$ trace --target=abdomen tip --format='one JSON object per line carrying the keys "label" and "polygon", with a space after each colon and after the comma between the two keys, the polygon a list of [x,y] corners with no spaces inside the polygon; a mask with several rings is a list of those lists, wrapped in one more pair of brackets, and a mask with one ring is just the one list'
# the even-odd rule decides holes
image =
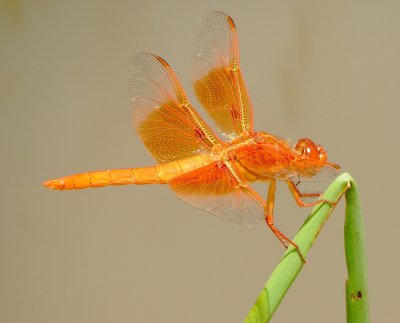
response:
{"label": "abdomen tip", "polygon": [[59,190],[63,189],[63,185],[57,180],[49,180],[44,182],[43,183],[43,184],[45,187],[57,190]]}

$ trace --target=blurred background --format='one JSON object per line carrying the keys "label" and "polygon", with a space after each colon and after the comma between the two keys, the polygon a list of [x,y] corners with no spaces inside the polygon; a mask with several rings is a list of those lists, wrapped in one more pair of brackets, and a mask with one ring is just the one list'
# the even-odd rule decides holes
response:
{"label": "blurred background", "polygon": [[[2,178],[0,212],[0,322],[16,323],[25,322],[242,322],[284,250],[263,222],[251,228],[241,227],[192,208],[176,198],[166,186],[131,186],[64,192],[49,191],[41,186],[43,180],[91,170],[146,166],[155,163],[130,127],[127,70],[129,57],[140,51],[157,53],[169,62],[180,78],[195,106],[199,106],[190,87],[189,75],[193,37],[200,19],[211,10],[225,11],[233,17],[239,30],[242,67],[254,107],[256,129],[267,131],[292,140],[308,136],[325,147],[331,160],[353,175],[360,187],[366,230],[372,322],[393,322],[397,305],[399,262],[397,254],[400,223],[398,197],[400,46],[400,3],[396,1],[215,1],[104,1],[0,0],[0,142]],[[344,292],[346,273],[343,244],[344,204],[343,200],[329,220],[308,256],[308,262],[275,315],[273,322],[345,322]],[[294,236],[310,210],[298,208],[285,185],[279,185],[275,213],[277,226],[290,236]]]}

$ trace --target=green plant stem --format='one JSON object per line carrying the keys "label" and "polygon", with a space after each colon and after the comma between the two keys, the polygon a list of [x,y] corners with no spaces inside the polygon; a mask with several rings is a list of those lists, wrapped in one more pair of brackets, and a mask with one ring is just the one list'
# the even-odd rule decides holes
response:
{"label": "green plant stem", "polygon": [[[335,179],[323,195],[323,199],[329,201],[335,201],[335,204],[324,202],[316,206],[303,225],[294,239],[305,257],[307,257],[308,252],[336,204],[344,193],[346,198],[345,241],[345,248],[348,273],[348,278],[346,286],[347,323],[369,323],[369,315],[367,281],[366,266],[364,243],[363,225],[357,187],[353,179],[347,172]],[[269,322],[291,285],[304,265],[293,247],[289,247],[273,272],[246,318],[244,323],[262,323]]]}
{"label": "green plant stem", "polygon": [[347,203],[344,231],[346,258],[348,273],[348,278],[346,284],[346,298],[347,322],[369,322],[369,303],[367,277],[367,267],[365,253],[365,244],[363,223],[363,219],[361,215],[361,208],[356,183],[350,178],[351,189],[347,190],[345,195]]}

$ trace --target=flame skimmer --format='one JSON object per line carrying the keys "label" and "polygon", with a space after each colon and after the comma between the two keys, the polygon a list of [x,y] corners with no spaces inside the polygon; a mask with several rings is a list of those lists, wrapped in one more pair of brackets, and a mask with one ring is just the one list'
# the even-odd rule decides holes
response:
{"label": "flame skimmer", "polygon": [[[228,141],[222,141],[205,122],[190,103],[177,77],[166,61],[156,55],[141,53],[132,58],[129,69],[129,83],[132,101],[131,118],[134,129],[159,164],[151,167],[97,171],[72,175],[47,181],[43,184],[51,189],[63,190],[129,184],[168,184],[178,197],[193,206],[239,224],[251,225],[264,218],[275,235],[286,248],[291,244],[295,247],[303,261],[305,261],[297,245],[275,227],[273,213],[276,181],[286,181],[299,207],[310,206],[321,202],[321,193],[304,193],[298,187],[298,183],[322,179],[336,175],[340,167],[327,161],[327,155],[323,148],[306,138],[300,139],[292,149],[287,141],[266,132],[258,132],[253,129],[253,114],[250,99],[241,73],[237,31],[232,18],[222,12],[211,12],[201,22],[196,38],[193,57],[192,82],[197,97]],[[249,184],[256,180],[269,182],[267,198],[263,199]]]}

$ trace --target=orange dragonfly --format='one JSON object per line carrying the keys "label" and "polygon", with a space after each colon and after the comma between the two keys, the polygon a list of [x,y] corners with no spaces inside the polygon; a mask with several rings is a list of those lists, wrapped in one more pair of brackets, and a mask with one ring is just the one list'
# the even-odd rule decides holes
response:
{"label": "orange dragonfly", "polygon": [[[58,190],[79,189],[112,185],[139,184],[168,184],[178,197],[193,206],[241,225],[251,225],[263,219],[284,246],[294,245],[301,259],[305,261],[297,245],[283,233],[275,227],[273,214],[276,185],[277,180],[286,182],[299,207],[311,206],[321,202],[321,193],[307,193],[299,189],[299,183],[323,179],[334,176],[341,167],[327,161],[327,155],[323,148],[307,138],[300,139],[292,149],[288,142],[274,135],[264,132],[258,132],[253,129],[253,116],[252,107],[240,68],[237,30],[231,17],[221,12],[211,12],[201,21],[199,30],[196,36],[192,70],[192,84],[198,99],[205,108],[227,141],[222,141],[205,122],[190,103],[177,77],[166,61],[156,55],[141,53],[132,58],[129,69],[129,85],[132,99],[131,118],[134,129],[159,165],[149,167],[96,171],[64,177],[44,182],[45,186]],[[266,201],[248,184],[257,180],[268,182],[269,186]]]}

